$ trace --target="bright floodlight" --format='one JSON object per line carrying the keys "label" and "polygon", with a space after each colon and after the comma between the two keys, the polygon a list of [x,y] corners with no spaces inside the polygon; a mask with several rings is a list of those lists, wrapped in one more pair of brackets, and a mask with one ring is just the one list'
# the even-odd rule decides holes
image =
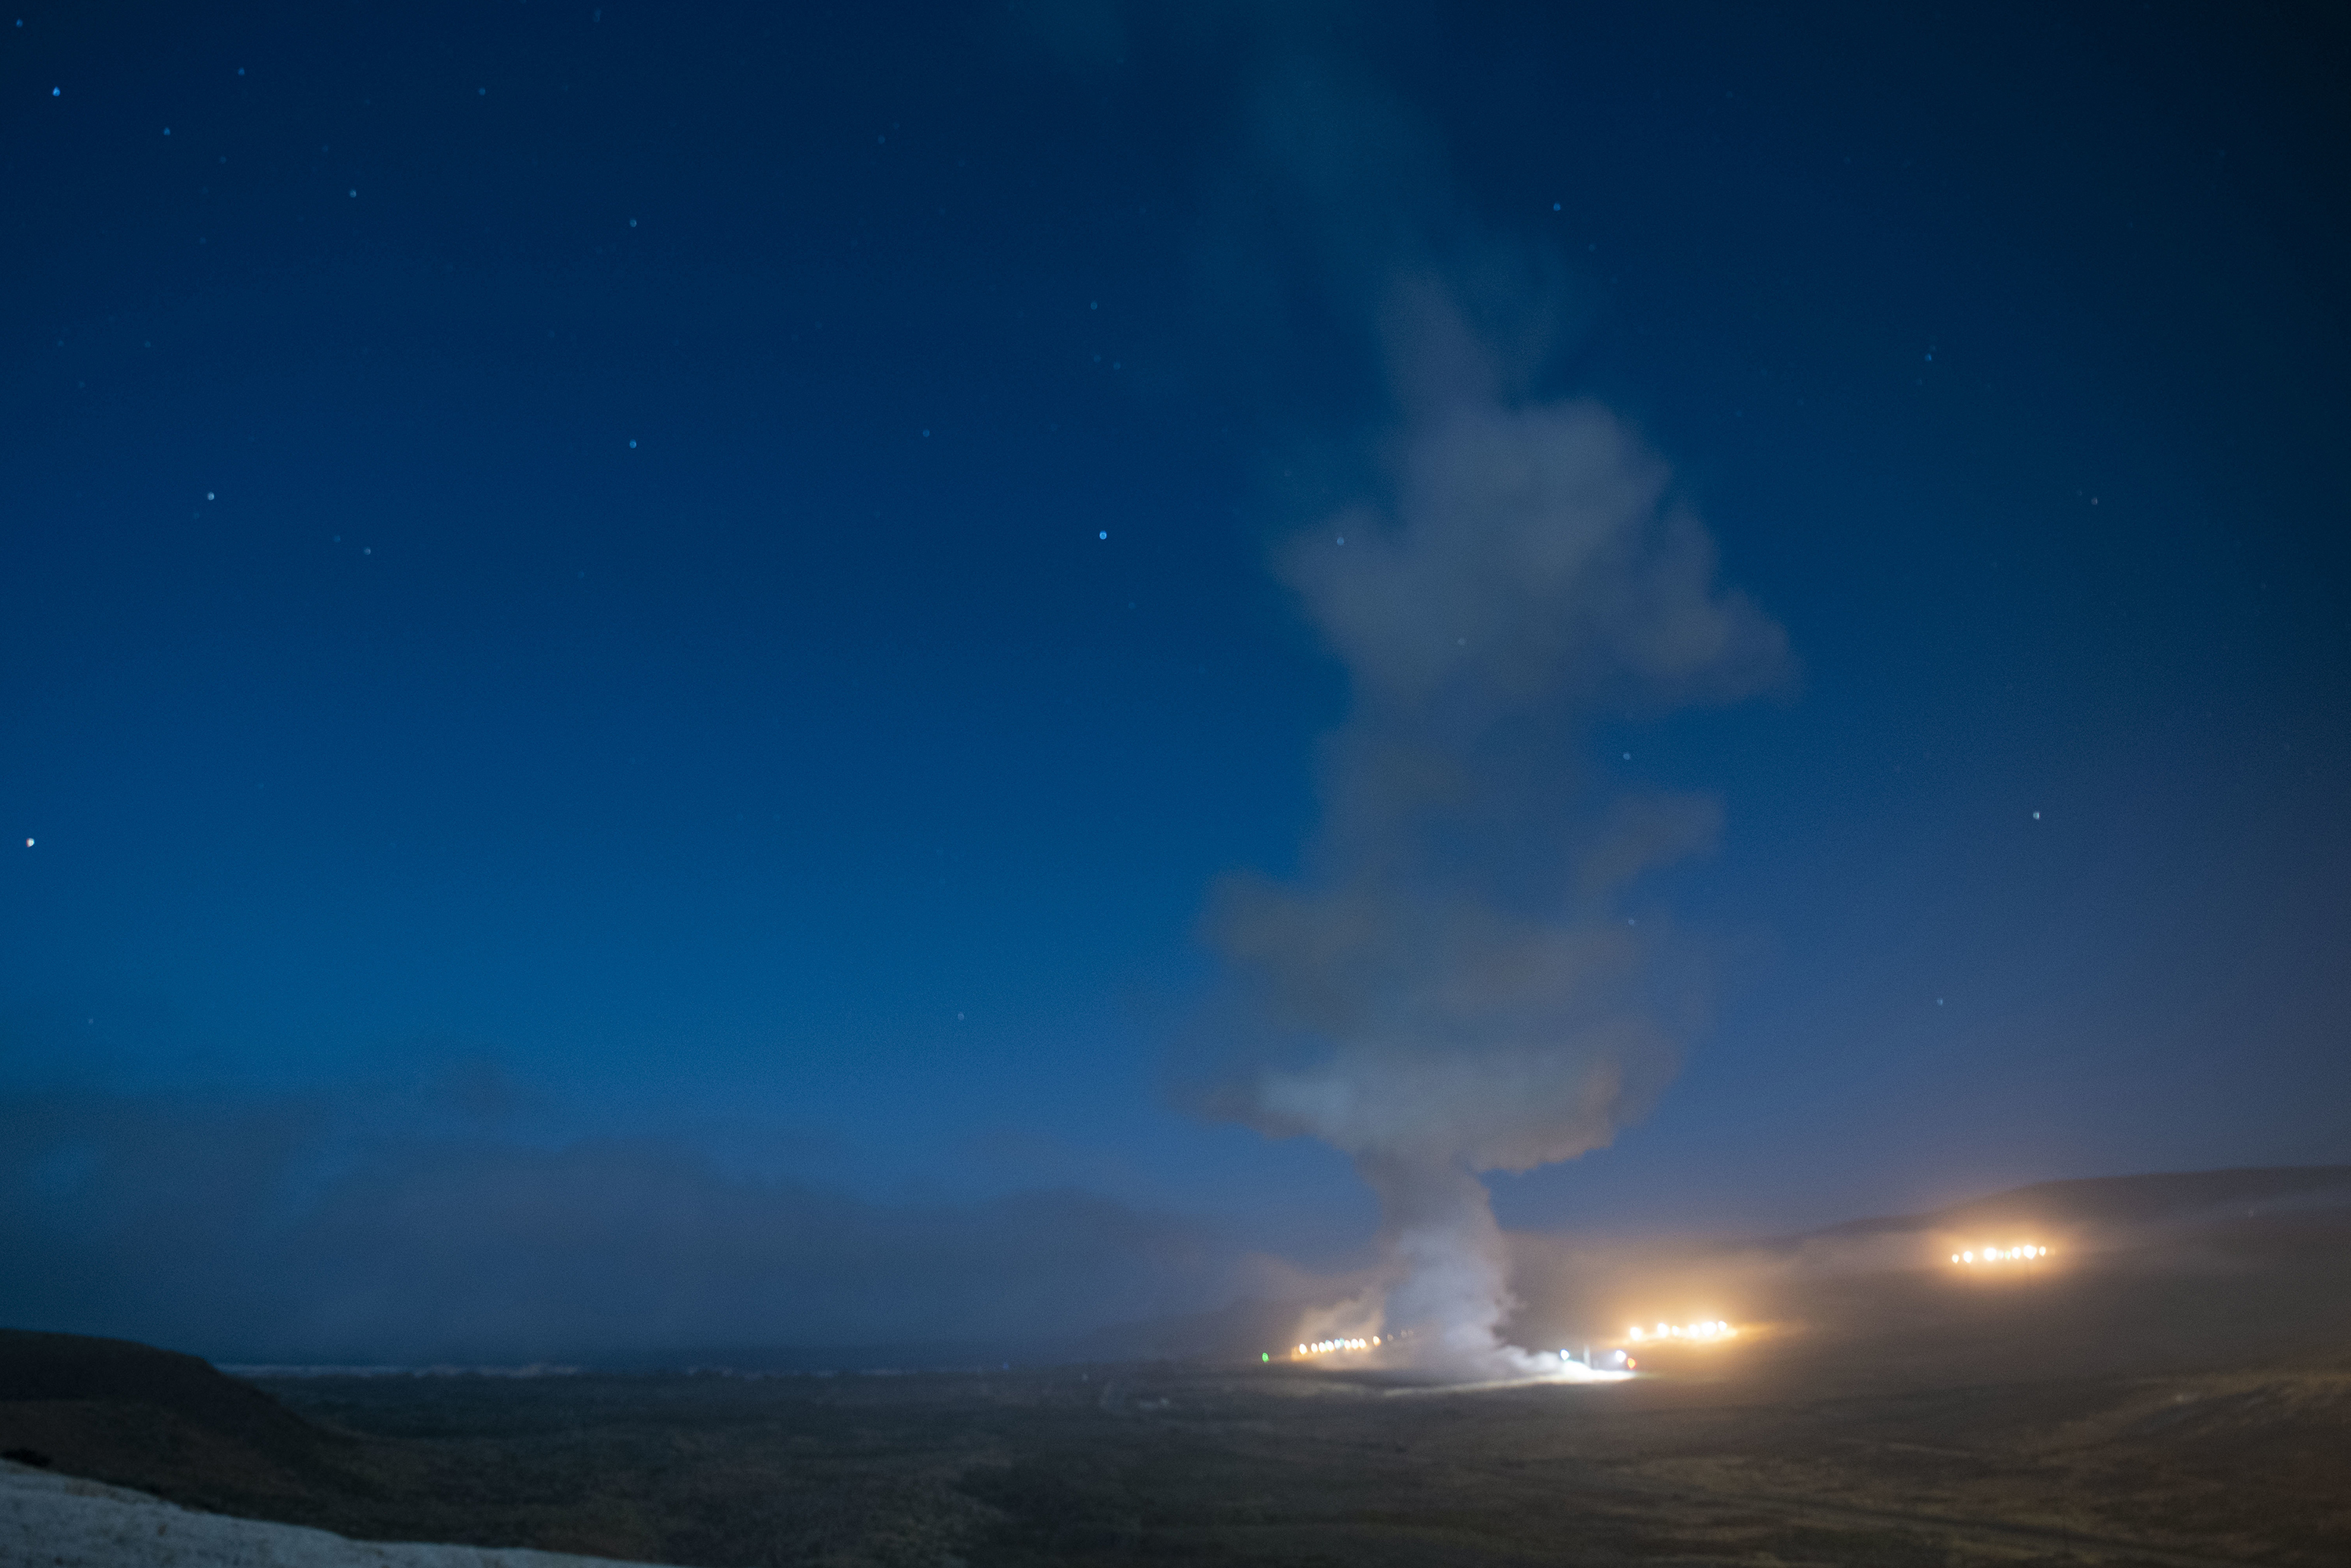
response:
{"label": "bright floodlight", "polygon": [[1952,1262],[1968,1265],[2007,1261],[2032,1260],[2049,1256],[2052,1249],[2041,1244],[2020,1244],[2006,1248],[1988,1248],[1966,1250],[1950,1255]]}
{"label": "bright floodlight", "polygon": [[1738,1331],[1726,1320],[1704,1320],[1679,1325],[1661,1322],[1647,1329],[1637,1326],[1628,1328],[1625,1337],[1629,1343],[1645,1343],[1654,1340],[1679,1339],[1694,1342],[1708,1342],[1719,1338],[1734,1337]]}

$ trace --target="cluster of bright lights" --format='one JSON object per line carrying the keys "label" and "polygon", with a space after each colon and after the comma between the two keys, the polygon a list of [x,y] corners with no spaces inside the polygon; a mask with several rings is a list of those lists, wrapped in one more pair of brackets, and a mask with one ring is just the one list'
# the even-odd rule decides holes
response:
{"label": "cluster of bright lights", "polygon": [[1342,1351],[1368,1349],[1378,1346],[1382,1342],[1379,1336],[1369,1337],[1336,1338],[1297,1344],[1294,1354],[1301,1357],[1322,1355]]}
{"label": "cluster of bright lights", "polygon": [[1733,1337],[1737,1331],[1727,1322],[1716,1320],[1687,1325],[1672,1325],[1660,1322],[1651,1331],[1636,1326],[1630,1329],[1628,1338],[1635,1342],[1672,1339],[1708,1340]]}
{"label": "cluster of bright lights", "polygon": [[1965,1266],[1977,1264],[2034,1260],[2047,1257],[2051,1251],[2046,1246],[2025,1245],[2002,1249],[1979,1249],[1952,1253],[1951,1262]]}

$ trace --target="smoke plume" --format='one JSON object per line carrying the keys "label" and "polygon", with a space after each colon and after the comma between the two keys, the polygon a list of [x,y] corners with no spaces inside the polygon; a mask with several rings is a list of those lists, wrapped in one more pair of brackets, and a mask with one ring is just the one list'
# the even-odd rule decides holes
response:
{"label": "smoke plume", "polygon": [[1352,711],[1325,745],[1322,822],[1295,883],[1235,875],[1216,892],[1209,924],[1214,939],[1249,985],[1269,1040],[1228,1082],[1226,1108],[1271,1135],[1311,1135],[1349,1155],[1383,1204],[1384,1264],[1373,1292],[1339,1309],[1327,1333],[1381,1333],[1390,1359],[1451,1375],[1499,1376],[1522,1365],[1497,1333],[1511,1307],[1506,1251],[1480,1172],[1528,1170],[1603,1147],[1672,1074],[1679,1052],[1656,938],[1625,915],[1625,890],[1645,872],[1705,849],[1719,828],[1719,807],[1706,796],[1612,793],[1590,761],[1594,724],[1746,697],[1785,675],[1782,632],[1740,592],[1719,587],[1712,539],[1674,492],[1667,466],[1607,410],[1592,402],[1515,403],[1441,291],[1399,290],[1389,331],[1407,419],[1385,495],[1290,540],[1277,568],[1351,677]]}

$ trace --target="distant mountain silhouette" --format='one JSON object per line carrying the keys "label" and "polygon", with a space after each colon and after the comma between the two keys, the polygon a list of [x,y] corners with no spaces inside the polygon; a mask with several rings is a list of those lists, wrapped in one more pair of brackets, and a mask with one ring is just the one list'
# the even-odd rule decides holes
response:
{"label": "distant mountain silhouette", "polygon": [[1802,1238],[1852,1237],[2024,1223],[2134,1227],[2180,1219],[2228,1209],[2261,1209],[2333,1199],[2351,1205],[2351,1166],[2227,1169],[2191,1173],[2168,1173],[2054,1181],[2032,1185],[1924,1213],[1861,1218],[1811,1232]]}

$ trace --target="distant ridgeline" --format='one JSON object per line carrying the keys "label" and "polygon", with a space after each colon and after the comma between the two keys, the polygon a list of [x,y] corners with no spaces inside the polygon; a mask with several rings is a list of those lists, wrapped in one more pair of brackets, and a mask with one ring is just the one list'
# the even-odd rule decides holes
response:
{"label": "distant ridgeline", "polygon": [[1815,1238],[1852,1237],[2030,1223],[2131,1228],[2199,1219],[2227,1212],[2288,1213],[2300,1208],[2351,1205],[2351,1165],[2169,1173],[2056,1181],[2029,1186],[1927,1213],[1857,1219],[1808,1234]]}

